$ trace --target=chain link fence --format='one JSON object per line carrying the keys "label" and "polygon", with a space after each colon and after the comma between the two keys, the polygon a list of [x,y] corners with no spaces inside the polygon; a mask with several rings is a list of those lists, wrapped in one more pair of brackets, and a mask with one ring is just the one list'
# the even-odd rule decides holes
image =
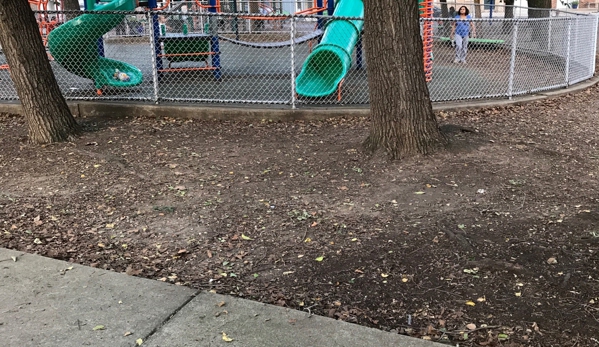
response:
{"label": "chain link fence", "polygon": [[[62,92],[68,100],[126,100],[157,103],[161,102],[275,104],[297,107],[308,105],[357,105],[369,103],[367,64],[362,42],[363,21],[360,12],[358,17],[233,13],[184,12],[171,9],[167,11],[139,12],[80,12],[75,19],[60,21],[68,17],[64,13],[56,12],[57,22],[48,35],[46,45],[51,65]],[[455,41],[452,32],[458,20],[450,18],[421,19],[421,23],[431,23],[433,29],[432,52],[432,79],[428,84],[433,102],[481,98],[507,97],[567,86],[592,77],[594,73],[597,32],[597,16],[550,15],[543,18],[473,18],[476,36],[469,39],[466,63],[454,63],[456,55]],[[8,70],[0,68],[0,100],[18,100],[17,95]],[[0,67],[7,62],[4,54],[0,52]]]}

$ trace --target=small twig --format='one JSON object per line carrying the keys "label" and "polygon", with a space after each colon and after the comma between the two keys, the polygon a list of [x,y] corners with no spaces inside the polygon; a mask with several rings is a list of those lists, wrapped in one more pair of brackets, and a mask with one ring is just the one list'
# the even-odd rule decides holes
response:
{"label": "small twig", "polygon": [[267,255],[262,258],[258,260],[254,263],[252,265],[250,269],[250,271],[254,270],[255,267],[270,255]]}
{"label": "small twig", "polygon": [[444,332],[446,334],[457,335],[465,333],[472,333],[477,331],[489,329],[494,329],[502,327],[500,326],[486,326],[484,327],[480,327],[475,329],[469,330],[468,329],[452,331],[448,331]]}
{"label": "small twig", "polygon": [[300,241],[301,243],[305,242],[303,241],[307,239],[306,238],[308,232],[308,228],[306,226],[305,231],[303,237]]}
{"label": "small twig", "polygon": [[27,253],[22,253],[18,255],[7,259],[4,259],[0,260],[0,262],[8,261],[11,260],[15,262],[22,256],[26,254]]}
{"label": "small twig", "polygon": [[304,310],[307,310],[309,314],[308,318],[309,318],[313,315],[311,311],[311,307],[312,308],[316,306],[318,306],[318,304],[314,304],[314,305],[307,307],[304,308]]}

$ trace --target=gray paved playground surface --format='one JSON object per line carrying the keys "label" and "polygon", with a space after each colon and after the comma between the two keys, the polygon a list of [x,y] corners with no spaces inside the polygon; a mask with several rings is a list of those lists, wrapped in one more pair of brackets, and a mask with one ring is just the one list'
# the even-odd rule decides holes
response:
{"label": "gray paved playground surface", "polygon": [[[422,347],[443,345],[318,316],[312,316],[307,312],[297,311],[237,298],[196,291],[188,288],[140,278],[0,248],[0,344],[4,347],[136,346],[140,338],[143,346],[157,347],[212,346],[275,347],[333,346],[356,347],[373,346]],[[223,333],[233,341],[225,342]]]}

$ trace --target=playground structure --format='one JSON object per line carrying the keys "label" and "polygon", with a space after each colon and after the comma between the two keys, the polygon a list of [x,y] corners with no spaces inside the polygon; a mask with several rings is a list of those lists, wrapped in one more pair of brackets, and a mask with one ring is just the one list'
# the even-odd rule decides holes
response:
{"label": "playground structure", "polygon": [[35,8],[38,11],[37,20],[41,37],[45,47],[47,44],[47,38],[51,31],[56,27],[61,24],[63,20],[62,15],[50,15],[48,11],[58,11],[62,9],[62,4],[59,2],[52,2],[49,0],[28,0],[29,4]]}
{"label": "playground structure", "polygon": [[[337,101],[341,100],[343,82],[353,63],[353,53],[356,49],[356,69],[363,69],[363,57],[361,39],[364,10],[363,0],[314,0],[312,8],[297,12],[296,15],[325,14],[336,17],[331,20],[318,19],[314,32],[299,39],[272,43],[252,43],[219,35],[215,17],[210,17],[202,32],[189,32],[189,24],[194,28],[193,23],[188,23],[186,18],[182,26],[182,33],[166,33],[166,24],[161,24],[158,15],[152,15],[152,33],[155,44],[155,64],[159,79],[164,73],[212,70],[215,81],[222,78],[221,67],[220,40],[224,39],[233,43],[258,48],[279,48],[293,45],[320,39],[304,63],[302,70],[295,80],[295,91],[299,97],[322,98],[337,92]],[[47,33],[45,41],[54,59],[68,71],[93,80],[98,95],[102,95],[104,86],[127,88],[142,84],[143,73],[133,65],[104,57],[101,45],[101,37],[124,20],[124,14],[113,14],[101,17],[90,14],[85,14],[65,23],[57,29],[49,26],[51,22],[41,21],[45,30],[40,32]],[[92,0],[86,0],[86,9],[93,11],[133,11],[138,3],[134,0],[115,0],[98,5]],[[424,55],[423,60],[427,82],[432,79],[432,23],[425,22],[423,28]],[[195,0],[191,5],[214,14],[221,13],[221,0],[209,0],[207,5]],[[420,0],[420,17],[432,18],[432,0]],[[171,6],[171,0],[165,0],[159,8],[157,0],[149,0],[148,7],[156,12]],[[272,15],[244,15],[239,18],[260,21],[281,19]],[[75,58],[63,49],[71,43],[76,41],[81,53]],[[190,61],[204,63],[200,66],[172,67],[173,63]],[[47,10],[48,0],[34,2],[42,11]],[[269,14],[275,11],[263,2],[260,7],[263,13]],[[164,66],[164,59],[168,60],[168,66]]]}
{"label": "playground structure", "polygon": [[[144,78],[141,71],[133,65],[104,57],[101,45],[99,47],[99,39],[107,32],[124,20],[125,14],[114,14],[104,15],[84,14],[65,23],[51,31],[48,37],[48,48],[54,59],[68,71],[86,78],[93,80],[98,94],[101,95],[103,86],[122,87],[132,87],[140,84]],[[87,0],[86,7],[91,10],[102,11],[132,11],[135,7],[135,0],[115,0],[95,7],[95,0]],[[72,47],[76,45],[77,56],[73,56]]]}
{"label": "playground structure", "polygon": [[[271,26],[255,31],[247,13],[222,13],[205,10],[185,13],[188,32],[184,34],[182,26],[169,28],[164,34],[160,30],[160,15],[183,23],[182,11],[132,11],[133,4],[117,6],[120,2],[93,4],[92,11],[60,25],[49,34],[48,47],[57,58],[51,64],[60,87],[68,100],[132,100],[150,102],[179,102],[276,104],[298,106],[312,104],[368,104],[369,97],[365,66],[370,62],[363,59],[360,45],[361,33],[352,21],[360,21],[362,17],[345,17],[343,6],[362,4],[356,0],[340,0],[332,13],[343,14],[329,16],[329,2],[324,16],[284,15],[272,14],[255,17],[275,17],[283,24],[282,28]],[[506,42],[493,45],[473,45],[468,65],[451,64],[454,52],[450,44],[442,44],[448,22],[454,19],[421,18],[424,42],[426,24],[431,23],[435,59],[432,65],[432,50],[424,49],[423,63],[434,71],[434,78],[428,84],[432,101],[509,96],[568,85],[593,75],[594,49],[596,22],[594,17],[562,15],[523,23],[521,19],[478,19],[479,36]],[[306,82],[316,86],[331,85],[331,93],[311,97],[300,94],[304,77],[311,60],[320,62],[313,70],[314,76]],[[118,36],[115,26],[125,16],[134,16],[145,26],[142,35]],[[14,86],[10,82],[0,85],[0,99],[17,100]],[[10,81],[8,72],[0,67],[0,79]],[[66,18],[65,14],[47,10],[58,18]],[[0,66],[6,63],[5,57],[0,53]],[[163,62],[163,71],[157,69],[158,62]],[[218,50],[213,46],[213,39],[218,41]],[[336,44],[347,46],[331,49]],[[421,15],[427,12],[420,6]]]}

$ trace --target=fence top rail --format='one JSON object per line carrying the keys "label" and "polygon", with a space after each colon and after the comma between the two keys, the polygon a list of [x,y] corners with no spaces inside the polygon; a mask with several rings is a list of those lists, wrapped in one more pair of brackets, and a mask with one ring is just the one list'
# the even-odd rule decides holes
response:
{"label": "fence top rail", "polygon": [[[586,17],[556,17],[534,18],[474,18],[467,20],[474,22],[527,22],[546,21],[562,21],[581,20],[587,19],[591,21],[597,20],[599,17],[593,16],[588,16]],[[452,18],[421,18],[420,21],[445,22],[454,22],[461,21],[460,19]]]}

